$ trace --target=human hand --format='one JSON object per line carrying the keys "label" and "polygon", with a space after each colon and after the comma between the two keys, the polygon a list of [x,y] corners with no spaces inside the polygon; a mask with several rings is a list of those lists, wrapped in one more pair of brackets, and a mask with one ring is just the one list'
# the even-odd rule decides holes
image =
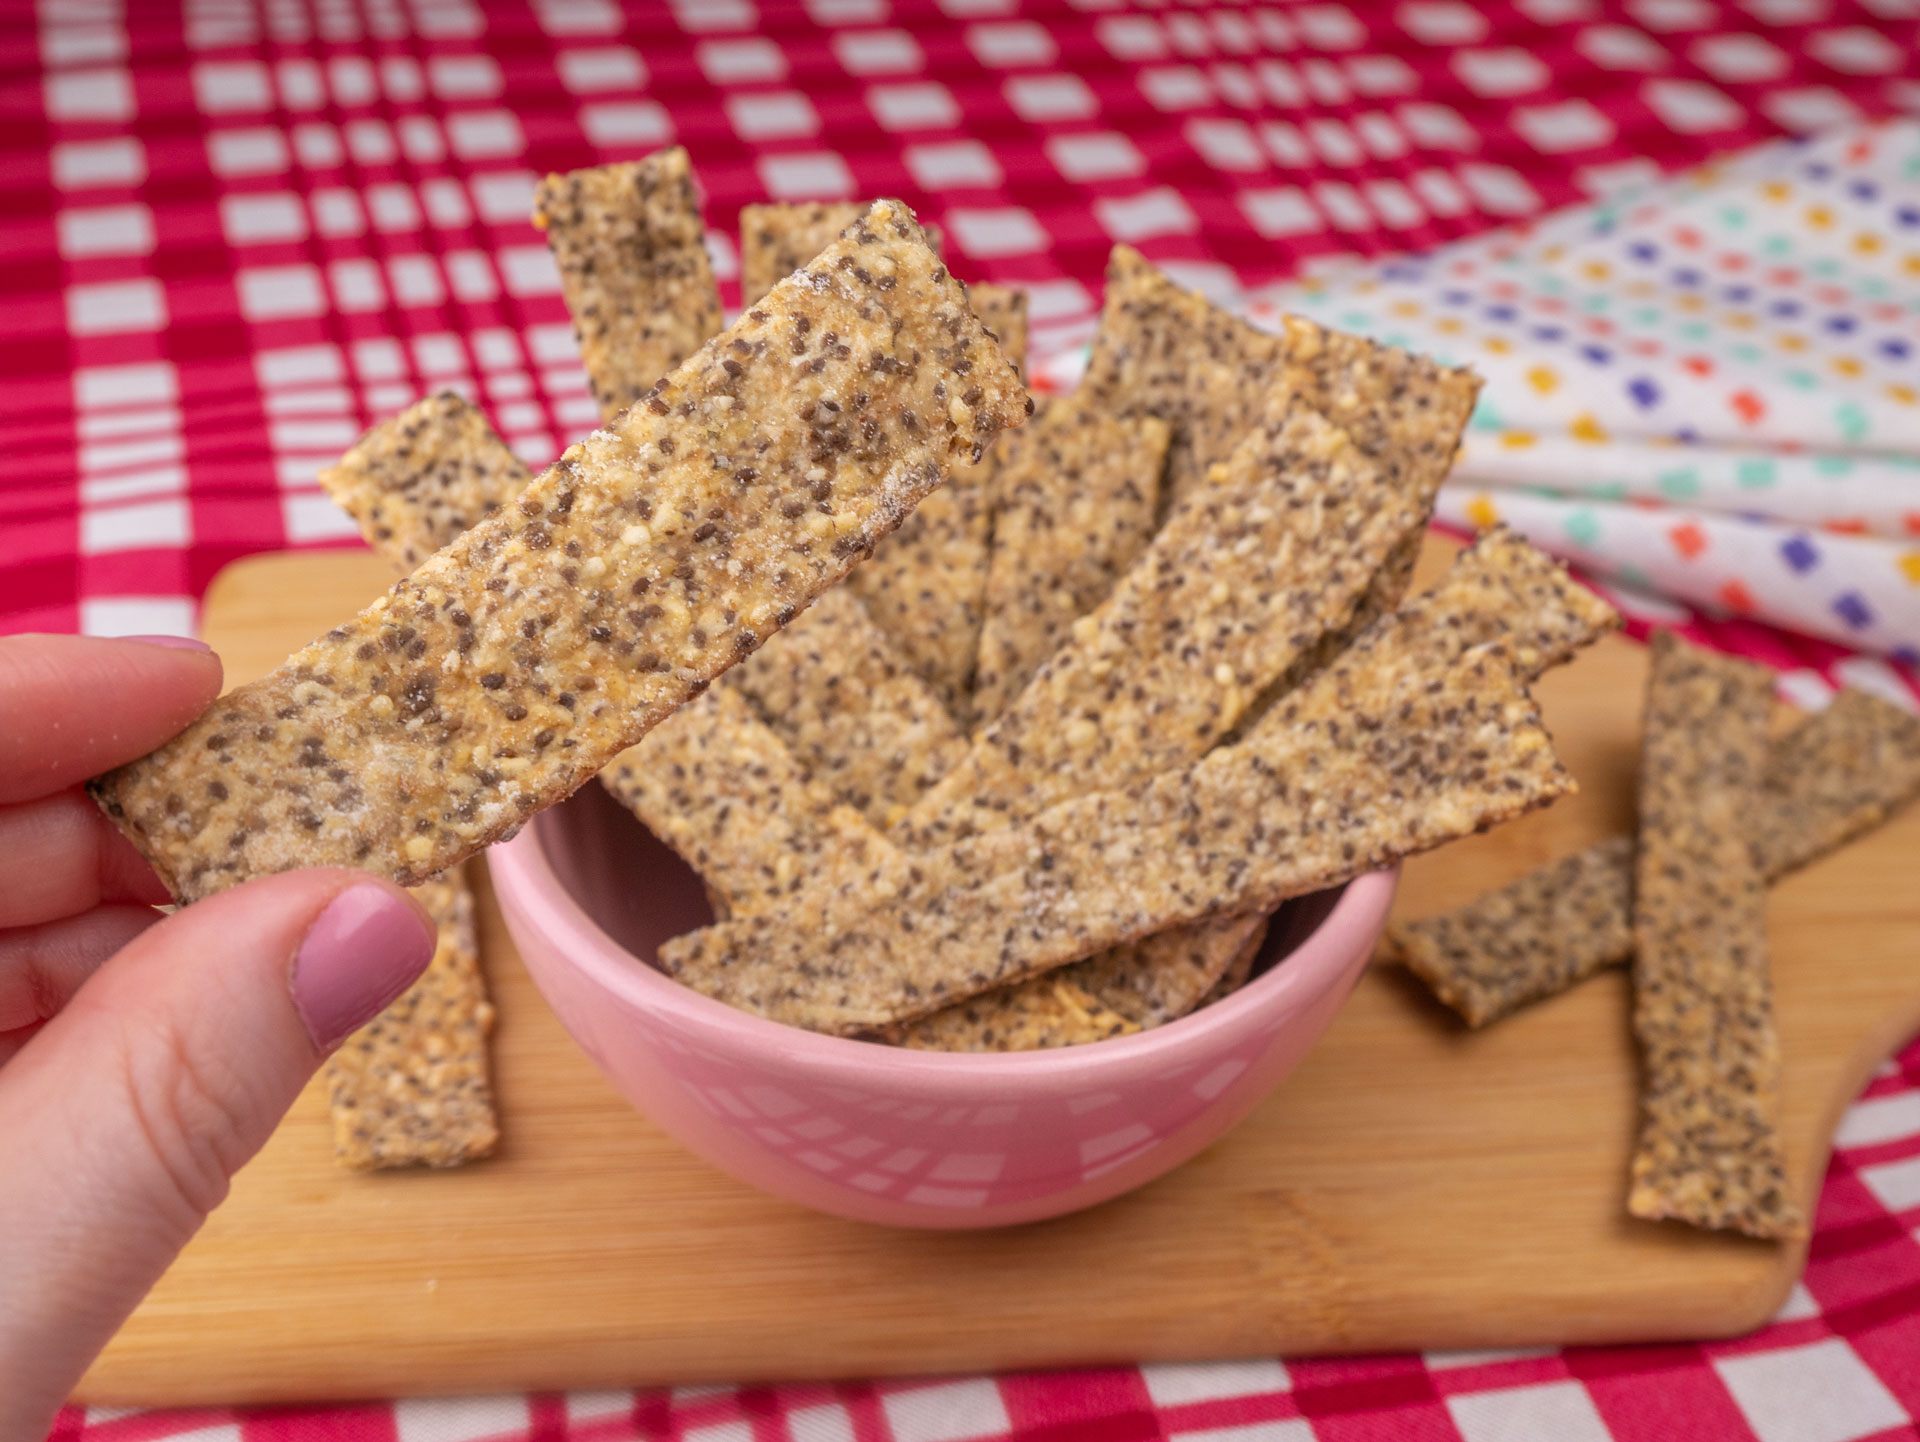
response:
{"label": "human hand", "polygon": [[407,988],[431,959],[435,933],[423,911],[394,885],[340,868],[291,872],[238,886],[164,919],[153,907],[170,899],[139,853],[106,821],[78,783],[148,752],[196,718],[220,691],[221,664],[197,642],[24,636],[0,638],[0,1442],[38,1442],[75,1380],[226,1193],[231,1175],[262,1146],[326,1054]]}

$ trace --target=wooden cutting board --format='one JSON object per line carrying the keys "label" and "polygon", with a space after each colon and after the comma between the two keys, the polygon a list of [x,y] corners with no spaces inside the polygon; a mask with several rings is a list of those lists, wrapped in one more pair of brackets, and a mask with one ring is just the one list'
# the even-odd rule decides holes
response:
{"label": "wooden cutting board", "polygon": [[[459,1172],[353,1176],[334,1169],[323,1095],[311,1088],[225,1204],[87,1376],[80,1396],[108,1403],[231,1403],[504,1390],[838,1377],[1252,1355],[1632,1341],[1734,1334],[1763,1323],[1784,1299],[1805,1251],[1627,1219],[1621,1189],[1636,1115],[1625,976],[1611,973],[1480,1035],[1470,1034],[1398,970],[1375,968],[1295,1075],[1229,1137],[1162,1181],[1086,1214],[994,1233],[914,1234],[830,1219],[755,1193],[686,1153],[623,1103],[564,1034],[523,971],[481,879],[482,946],[501,1015],[495,1061],[507,1139],[498,1158]],[[1875,1066],[1920,1023],[1920,807],[1876,834],[1775,888],[1769,914],[1784,1068],[1784,1118],[1794,1188],[1811,1205],[1838,1115]],[[1540,694],[1558,745],[1584,790],[1548,812],[1411,863],[1398,902],[1408,915],[1441,909],[1629,823],[1644,663],[1642,648],[1615,638],[1544,681]],[[252,558],[227,569],[209,591],[204,628],[235,682],[255,676],[380,592],[387,574],[368,554],[337,552]]]}

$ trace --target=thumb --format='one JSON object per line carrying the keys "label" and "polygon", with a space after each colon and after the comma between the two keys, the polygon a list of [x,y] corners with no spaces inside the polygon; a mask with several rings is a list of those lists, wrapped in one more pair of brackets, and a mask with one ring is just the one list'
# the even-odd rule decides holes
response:
{"label": "thumb", "polygon": [[259,1149],[327,1053],[404,991],[434,954],[434,927],[411,898],[391,884],[348,870],[310,870],[263,878],[197,903],[144,932],[91,976],[68,1004],[0,1073],[0,1440],[45,1422],[91,1359],[227,1192],[230,1176]]}

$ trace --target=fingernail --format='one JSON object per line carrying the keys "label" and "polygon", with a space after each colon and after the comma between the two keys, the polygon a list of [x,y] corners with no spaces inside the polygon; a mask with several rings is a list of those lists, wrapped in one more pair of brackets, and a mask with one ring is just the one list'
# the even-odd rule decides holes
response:
{"label": "fingernail", "polygon": [[296,953],[290,984],[295,1005],[318,1049],[329,1051],[376,1016],[407,989],[431,960],[436,945],[433,931],[407,899],[383,887],[369,883],[355,885],[336,896],[314,921]]}
{"label": "fingernail", "polygon": [[134,635],[117,638],[124,641],[170,649],[205,652],[210,652],[211,648],[204,642],[194,638],[171,635]]}

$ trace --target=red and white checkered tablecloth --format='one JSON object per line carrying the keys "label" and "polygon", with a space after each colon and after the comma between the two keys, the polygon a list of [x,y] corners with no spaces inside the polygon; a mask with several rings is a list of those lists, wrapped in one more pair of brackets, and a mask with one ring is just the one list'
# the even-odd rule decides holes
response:
{"label": "red and white checkered tablecloth", "polygon": [[[364,428],[433,385],[465,388],[528,461],[546,460],[595,419],[544,246],[525,221],[534,175],[684,143],[705,187],[717,271],[731,290],[737,208],[760,198],[902,195],[945,230],[956,270],[1029,288],[1040,353],[1077,344],[1091,327],[1107,247],[1128,240],[1187,282],[1227,297],[1332,256],[1421,249],[1773,137],[1920,107],[1920,0],[1418,0],[1254,6],[1073,0],[686,0],[666,7],[579,0],[0,0],[0,594],[0,630],[187,631],[211,575],[236,556],[284,547],[357,543],[313,476]],[[1171,1436],[1247,1441],[1740,1438],[1808,1442],[1920,1434],[1920,1045],[1885,1070],[1848,1117],[1823,1194],[1807,1277],[1773,1328],[1736,1344],[1131,1368],[1039,1376],[510,1398],[229,1413],[64,1412],[53,1435],[87,1442],[674,1438],[695,1442],[1054,1442]]]}

